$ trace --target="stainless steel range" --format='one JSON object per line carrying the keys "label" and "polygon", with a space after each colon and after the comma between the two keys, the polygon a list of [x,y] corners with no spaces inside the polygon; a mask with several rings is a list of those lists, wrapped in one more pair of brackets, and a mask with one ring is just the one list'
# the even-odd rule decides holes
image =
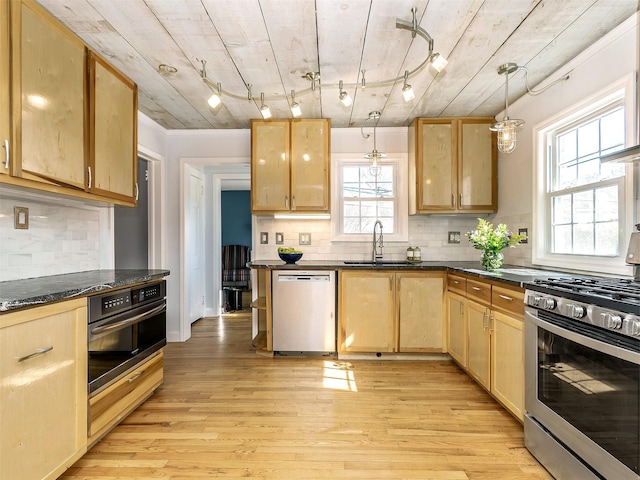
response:
{"label": "stainless steel range", "polygon": [[634,280],[585,277],[557,277],[526,284],[525,306],[525,445],[557,479],[640,479],[640,282]]}

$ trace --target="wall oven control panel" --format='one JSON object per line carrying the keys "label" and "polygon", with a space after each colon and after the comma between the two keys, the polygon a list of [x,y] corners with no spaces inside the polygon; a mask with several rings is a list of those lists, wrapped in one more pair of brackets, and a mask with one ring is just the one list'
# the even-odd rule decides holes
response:
{"label": "wall oven control panel", "polygon": [[132,303],[131,300],[131,289],[125,289],[111,295],[101,297],[101,315],[104,316],[119,312],[130,308]]}

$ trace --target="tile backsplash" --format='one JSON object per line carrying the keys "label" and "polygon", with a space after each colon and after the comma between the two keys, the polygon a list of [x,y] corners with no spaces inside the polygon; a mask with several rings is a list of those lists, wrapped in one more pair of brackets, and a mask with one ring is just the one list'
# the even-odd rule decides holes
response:
{"label": "tile backsplash", "polygon": [[[252,253],[252,258],[260,260],[277,259],[276,232],[284,235],[283,245],[298,248],[304,252],[304,260],[368,260],[371,255],[371,242],[331,242],[331,220],[297,220],[277,219],[267,216],[258,216],[256,222],[255,249]],[[418,216],[409,216],[409,242],[386,242],[383,250],[385,259],[400,260],[406,258],[406,250],[409,246],[420,247],[423,261],[480,261],[480,252],[471,247],[464,234],[477,226],[476,216]],[[531,266],[531,244],[524,244],[503,250],[506,263],[522,266]],[[495,226],[499,223],[506,223],[509,229],[517,232],[519,228],[530,228],[531,215],[496,219],[489,219]],[[460,244],[448,244],[448,235],[449,231],[460,232]],[[311,245],[299,245],[300,232],[311,233]],[[259,240],[260,231],[268,233],[269,244],[261,244]]]}
{"label": "tile backsplash", "polygon": [[[92,270],[102,268],[101,246],[107,247],[101,228],[105,223],[105,209],[72,201],[57,202],[35,196],[1,195],[0,203],[0,281],[4,281]],[[29,208],[29,229],[14,229],[14,206]],[[107,224],[107,232],[111,228]]]}

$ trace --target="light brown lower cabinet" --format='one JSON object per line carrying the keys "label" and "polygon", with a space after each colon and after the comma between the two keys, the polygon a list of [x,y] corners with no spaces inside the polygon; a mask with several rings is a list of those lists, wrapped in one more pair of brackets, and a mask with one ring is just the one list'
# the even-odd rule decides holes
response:
{"label": "light brown lower cabinet", "polygon": [[522,421],[524,417],[524,293],[523,289],[481,282],[474,278],[457,277],[457,284],[466,279],[466,295],[447,291],[447,299],[448,353],[466,372],[488,391],[515,417]]}
{"label": "light brown lower cabinet", "polygon": [[348,270],[339,272],[339,309],[338,352],[371,352],[375,353],[394,352],[442,352],[445,344],[444,338],[443,319],[444,272]]}
{"label": "light brown lower cabinet", "polygon": [[89,401],[89,447],[94,444],[148,398],[163,382],[163,351],[161,350],[139,365],[128,372],[119,380],[94,396]]}
{"label": "light brown lower cabinet", "polygon": [[87,451],[87,303],[85,297],[44,306],[0,314],[0,478],[26,480],[55,479]]}

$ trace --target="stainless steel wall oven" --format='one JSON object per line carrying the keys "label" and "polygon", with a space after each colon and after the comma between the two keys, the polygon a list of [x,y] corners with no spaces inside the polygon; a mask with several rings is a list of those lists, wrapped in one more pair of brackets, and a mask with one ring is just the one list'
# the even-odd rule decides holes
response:
{"label": "stainless steel wall oven", "polygon": [[527,447],[557,479],[609,479],[613,480],[640,479],[640,283],[618,279],[558,278],[527,284],[525,316],[525,442]]}
{"label": "stainless steel wall oven", "polygon": [[166,345],[166,282],[163,280],[138,287],[121,289],[114,292],[89,297],[88,352],[88,390],[90,395],[108,384]]}

